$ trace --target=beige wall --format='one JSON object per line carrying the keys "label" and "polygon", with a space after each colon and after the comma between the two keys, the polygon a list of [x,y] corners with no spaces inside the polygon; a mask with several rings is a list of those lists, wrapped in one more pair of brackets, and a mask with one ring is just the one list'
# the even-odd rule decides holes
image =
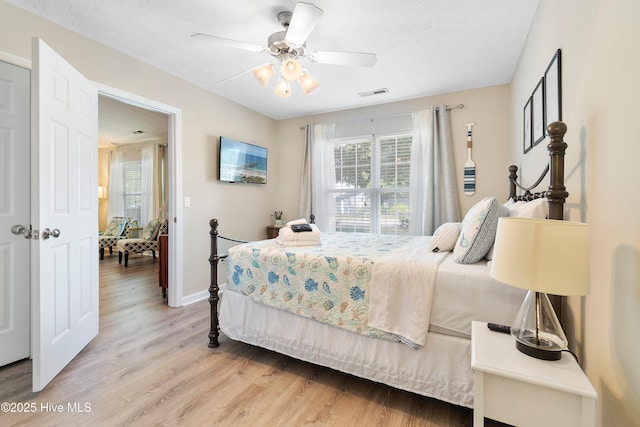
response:
{"label": "beige wall", "polygon": [[580,353],[584,369],[598,393],[598,426],[640,426],[640,268],[640,222],[637,214],[640,203],[636,197],[638,193],[635,173],[640,152],[636,127],[640,111],[638,100],[640,93],[640,26],[637,21],[640,14],[640,3],[636,0],[542,0],[512,83],[511,98],[511,155],[515,162],[522,164],[526,172],[533,175],[545,157],[545,142],[539,145],[526,155],[521,154],[522,109],[528,96],[543,73],[555,50],[562,48],[563,118],[569,129],[565,140],[568,144],[566,164],[567,188],[570,193],[567,214],[570,220],[588,222],[591,233],[591,292],[587,297],[569,297],[570,316],[569,333],[572,344]]}
{"label": "beige wall", "polygon": [[[508,195],[508,168],[509,154],[508,150],[509,126],[507,118],[509,114],[510,93],[508,84],[488,88],[466,91],[368,107],[280,121],[277,125],[277,138],[283,149],[277,152],[286,168],[279,168],[276,172],[279,183],[291,183],[292,188],[287,184],[288,191],[279,191],[276,198],[278,207],[285,212],[285,218],[292,219],[297,215],[298,203],[298,191],[300,176],[300,160],[302,156],[305,132],[299,128],[309,123],[328,123],[391,116],[423,109],[442,104],[452,106],[464,103],[464,109],[451,109],[451,127],[454,146],[454,155],[458,172],[458,195],[462,215],[476,202],[489,195],[495,195],[505,200]],[[477,123],[473,130],[473,158],[476,163],[477,176],[476,193],[472,196],[465,196],[462,187],[462,177],[463,165],[467,158],[466,131],[465,124],[471,122]],[[364,122],[363,129],[368,122]]]}

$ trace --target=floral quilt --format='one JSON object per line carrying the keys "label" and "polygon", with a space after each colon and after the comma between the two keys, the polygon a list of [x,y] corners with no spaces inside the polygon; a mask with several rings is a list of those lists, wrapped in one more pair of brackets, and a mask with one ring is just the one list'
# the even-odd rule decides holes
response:
{"label": "floral quilt", "polygon": [[396,236],[358,233],[322,233],[322,245],[301,247],[281,247],[273,239],[239,245],[231,248],[228,259],[228,288],[249,296],[257,303],[280,309],[356,333],[392,341],[401,341],[397,336],[367,326],[370,284],[373,266],[376,258],[402,247],[415,236]]}

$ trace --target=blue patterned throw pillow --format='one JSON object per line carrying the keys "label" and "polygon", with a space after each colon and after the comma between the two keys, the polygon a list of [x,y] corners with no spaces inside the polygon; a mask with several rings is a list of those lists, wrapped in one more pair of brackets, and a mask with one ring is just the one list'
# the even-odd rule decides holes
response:
{"label": "blue patterned throw pillow", "polygon": [[117,237],[121,235],[124,229],[127,219],[128,218],[117,217],[113,217],[110,221],[102,234],[104,236],[115,236]]}
{"label": "blue patterned throw pillow", "polygon": [[494,197],[487,197],[476,204],[468,211],[463,220],[460,234],[456,243],[453,253],[453,258],[454,262],[462,264],[472,264],[481,260],[486,256],[494,242],[497,229],[498,217],[509,216],[509,210],[505,207]]}
{"label": "blue patterned throw pillow", "polygon": [[150,221],[147,225],[143,230],[142,237],[144,240],[154,240],[157,235],[157,231],[159,230],[160,223],[160,219],[155,219],[151,221]]}

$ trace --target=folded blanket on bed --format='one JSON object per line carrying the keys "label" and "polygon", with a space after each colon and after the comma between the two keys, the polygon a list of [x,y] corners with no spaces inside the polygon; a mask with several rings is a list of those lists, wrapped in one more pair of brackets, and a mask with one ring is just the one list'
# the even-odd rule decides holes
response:
{"label": "folded blanket on bed", "polygon": [[429,237],[420,236],[415,238],[402,248],[375,261],[372,272],[370,290],[370,302],[368,316],[368,326],[397,335],[400,340],[406,344],[416,348],[425,344],[430,320],[433,297],[439,263],[443,261],[447,253],[433,253],[429,248]]}
{"label": "folded blanket on bed", "polygon": [[280,228],[278,237],[274,240],[282,246],[306,246],[321,245],[321,234],[318,228],[315,224],[310,224],[312,231],[299,232],[295,232],[288,226]]}

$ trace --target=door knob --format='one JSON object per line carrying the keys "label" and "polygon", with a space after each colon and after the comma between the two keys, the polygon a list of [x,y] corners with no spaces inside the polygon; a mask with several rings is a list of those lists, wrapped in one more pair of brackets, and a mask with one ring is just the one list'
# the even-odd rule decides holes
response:
{"label": "door knob", "polygon": [[32,230],[31,226],[28,227],[28,228],[22,225],[18,224],[16,224],[11,228],[11,232],[16,235],[22,235],[27,239],[38,238],[38,231],[36,230]]}
{"label": "door knob", "polygon": [[41,235],[43,240],[49,239],[51,237],[58,238],[60,235],[60,231],[59,229],[55,229],[51,230],[48,228],[46,228],[42,230]]}
{"label": "door knob", "polygon": [[25,234],[28,229],[25,226],[17,224],[11,228],[11,232],[16,235],[21,235]]}

